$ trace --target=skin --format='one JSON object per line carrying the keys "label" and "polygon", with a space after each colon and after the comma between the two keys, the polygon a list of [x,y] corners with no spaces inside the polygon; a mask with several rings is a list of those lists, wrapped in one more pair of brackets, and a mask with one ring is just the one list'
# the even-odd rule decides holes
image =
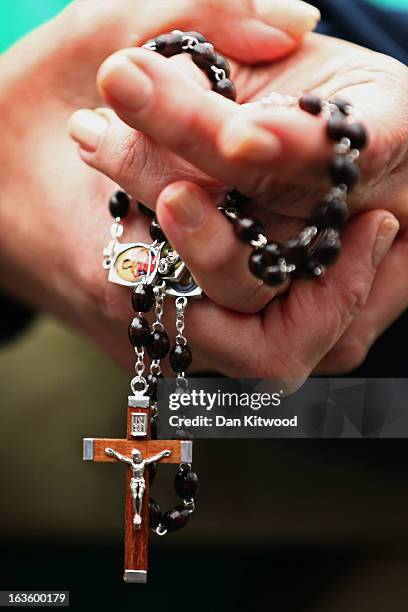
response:
{"label": "skin", "polygon": [[[361,181],[348,201],[352,215],[386,207],[399,219],[401,230],[390,254],[381,266],[366,305],[348,330],[319,364],[319,371],[346,371],[361,363],[373,341],[407,306],[408,290],[403,279],[408,256],[407,207],[408,110],[405,99],[408,77],[408,68],[390,58],[342,41],[310,34],[297,52],[282,61],[252,67],[233,61],[233,77],[238,87],[240,106],[210,92],[200,72],[183,58],[166,59],[144,49],[126,50],[108,59],[100,69],[98,79],[100,90],[115,113],[99,110],[108,119],[108,127],[93,147],[79,149],[84,161],[115,179],[132,195],[153,207],[157,205],[157,213],[164,231],[211,299],[225,307],[253,314],[264,308],[277,292],[259,285],[247,270],[248,249],[237,243],[227,222],[219,216],[216,220],[207,206],[205,221],[200,228],[183,227],[182,217],[176,210],[206,198],[204,193],[178,181],[186,171],[185,161],[200,169],[194,181],[211,195],[218,192],[213,179],[233,186],[255,199],[251,209],[266,222],[267,234],[277,240],[294,234],[329,187],[326,167],[332,153],[332,146],[326,136],[324,119],[311,116],[297,108],[267,107],[251,104],[274,90],[287,93],[312,90],[325,99],[337,96],[347,99],[355,106],[370,134],[370,144],[361,156]],[[158,182],[140,181],[141,177],[152,175],[160,164],[167,164]],[[214,266],[201,256],[200,244],[211,252],[217,247],[216,262]],[[176,185],[162,189],[176,178]]]}
{"label": "skin", "polygon": [[[242,53],[251,62],[276,58],[294,50],[299,40],[257,21],[237,3],[229,3],[223,8],[219,24],[213,18],[214,2],[194,5],[196,9],[187,22],[186,3],[163,4],[166,10],[157,11],[143,6],[143,21],[133,23],[129,16],[137,13],[133,2],[117,2],[112,13],[112,3],[82,0],[72,4],[67,11],[2,56],[0,64],[0,110],[7,129],[2,144],[0,171],[2,186],[0,197],[1,257],[1,284],[10,293],[54,314],[89,336],[119,363],[128,368],[132,360],[126,337],[126,328],[131,316],[128,289],[108,284],[100,263],[102,249],[108,239],[109,218],[106,202],[114,188],[113,181],[83,164],[66,134],[66,121],[76,108],[101,106],[104,102],[95,85],[95,73],[106,57],[117,49],[146,39],[174,27],[202,29],[226,55],[238,59]],[[302,379],[306,377],[343,335],[367,299],[379,263],[388,250],[396,232],[382,231],[394,218],[386,211],[373,211],[355,218],[346,231],[344,257],[320,284],[310,285],[268,305],[261,314],[251,316],[226,309],[209,300],[198,301],[188,309],[186,321],[196,369],[211,368],[231,376],[271,376]],[[173,154],[163,150],[155,174],[141,174],[140,179],[145,191],[154,182],[160,189],[177,180],[191,178],[215,193],[220,182],[201,173],[201,183],[190,163],[172,166]],[[140,239],[147,238],[146,222],[133,213],[126,221],[126,235]],[[175,329],[170,315],[165,322],[169,329]],[[224,36],[226,31],[235,32],[233,37]],[[239,43],[248,41],[247,49]]]}

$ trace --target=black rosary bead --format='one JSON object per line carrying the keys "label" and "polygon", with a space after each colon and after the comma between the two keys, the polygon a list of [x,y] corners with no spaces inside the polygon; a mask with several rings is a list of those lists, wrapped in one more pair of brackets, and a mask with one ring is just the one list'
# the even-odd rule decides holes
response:
{"label": "black rosary bead", "polygon": [[234,189],[226,194],[225,199],[225,207],[227,208],[231,207],[236,209],[241,210],[250,202],[250,198],[241,193],[238,190]]}
{"label": "black rosary bead", "polygon": [[150,464],[149,465],[149,484],[152,484],[155,478],[157,471],[157,464],[158,463],[154,462]]}
{"label": "black rosary bead", "polygon": [[313,115],[319,115],[322,110],[322,100],[318,96],[311,94],[304,94],[299,101],[299,105],[301,109]]}
{"label": "black rosary bead", "polygon": [[348,207],[345,201],[339,198],[333,198],[322,201],[316,208],[310,223],[320,229],[332,228],[337,229],[343,226],[347,219],[349,214]]}
{"label": "black rosary bead", "polygon": [[336,98],[329,100],[329,103],[335,105],[340,112],[345,115],[349,115],[351,106],[347,101],[340,98]]}
{"label": "black rosary bead", "polygon": [[162,515],[160,507],[157,501],[152,498],[149,498],[149,525],[152,529],[156,529],[160,524],[162,520]]}
{"label": "black rosary bead", "polygon": [[320,263],[313,259],[308,259],[301,264],[297,267],[295,272],[296,276],[302,278],[310,280],[314,280],[319,278],[323,275],[324,269]]}
{"label": "black rosary bead", "polygon": [[170,343],[168,335],[165,331],[153,330],[150,335],[150,336],[146,345],[146,349],[149,356],[153,359],[161,359],[165,357],[169,351],[170,347]]}
{"label": "black rosary bead", "polygon": [[258,278],[262,278],[263,272],[264,271],[263,256],[262,252],[260,249],[251,253],[249,260],[249,268],[253,275]]}
{"label": "black rosary bead", "polygon": [[[231,74],[231,68],[229,63],[226,58],[225,59],[222,55],[216,54],[216,56],[215,60],[212,65],[213,65],[217,68],[223,70],[225,74],[225,78],[229,79]],[[209,74],[209,75],[211,79],[213,78],[215,73],[210,69],[210,70],[212,74]]]}
{"label": "black rosary bead", "polygon": [[287,241],[283,244],[282,249],[282,255],[284,259],[288,262],[296,265],[296,266],[303,262],[308,258],[309,252],[309,247],[297,238],[295,238]]}
{"label": "black rosary bead", "polygon": [[111,197],[109,201],[109,207],[110,213],[113,218],[118,218],[123,219],[127,214],[129,210],[130,204],[130,199],[128,195],[123,191],[116,191]]}
{"label": "black rosary bead", "polygon": [[175,488],[176,492],[180,498],[185,500],[189,500],[194,498],[197,492],[199,486],[199,482],[197,474],[189,469],[179,468],[176,474],[175,481]]}
{"label": "black rosary bead", "polygon": [[352,149],[362,149],[366,146],[368,141],[367,132],[363,124],[357,123],[349,124],[341,113],[338,113],[330,117],[327,126],[327,131],[330,138],[335,141],[340,141],[344,138],[349,138]]}
{"label": "black rosary bead", "polygon": [[335,261],[340,254],[341,250],[341,243],[338,232],[333,229],[329,229],[324,237],[320,241],[317,245],[313,253],[313,259],[319,263],[325,265],[329,265]]}
{"label": "black rosary bead", "polygon": [[287,280],[287,273],[283,270],[281,266],[277,265],[272,266],[267,266],[263,272],[262,279],[266,285],[271,286],[278,286]]}
{"label": "black rosary bead", "polygon": [[160,226],[156,219],[153,219],[150,225],[150,232],[151,238],[155,241],[161,242],[165,242],[167,240],[163,232],[162,231]]}
{"label": "black rosary bead", "polygon": [[368,142],[368,136],[367,131],[363,124],[359,123],[348,124],[347,138],[349,138],[351,143],[351,147],[357,149],[361,150],[367,146]]}
{"label": "black rosary bead", "polygon": [[155,298],[154,291],[151,285],[145,283],[137,285],[133,290],[132,295],[132,303],[133,309],[137,312],[148,312],[152,307],[155,302]]}
{"label": "black rosary bead", "polygon": [[166,512],[163,516],[162,521],[163,526],[167,531],[172,532],[176,531],[182,528],[187,524],[189,517],[189,511],[183,506],[177,506]]}
{"label": "black rosary bead", "polygon": [[268,242],[262,249],[262,262],[264,266],[276,265],[278,263],[279,259],[283,257],[282,251],[282,247],[278,243],[272,242]]}
{"label": "black rosary bead", "polygon": [[134,318],[129,326],[128,331],[129,339],[131,344],[135,347],[141,348],[145,346],[149,338],[151,330],[148,321],[144,318],[139,316]]}
{"label": "black rosary bead", "polygon": [[336,155],[331,161],[329,168],[331,178],[334,185],[339,185],[344,184],[350,191],[355,186],[359,178],[359,169],[353,161],[342,155]]}
{"label": "black rosary bead", "polygon": [[345,117],[339,112],[337,112],[329,118],[327,124],[327,133],[330,139],[336,142],[340,142],[344,138],[348,137],[348,133],[349,125]]}
{"label": "black rosary bead", "polygon": [[182,53],[182,35],[175,33],[176,34],[170,33],[172,34],[164,34],[159,36],[155,39],[156,49],[157,52],[165,57],[170,57]]}
{"label": "black rosary bead", "polygon": [[[159,378],[163,378],[163,374],[154,374],[150,373],[147,377],[146,375],[146,380],[148,387],[146,391],[146,395],[151,398],[153,402],[157,401],[158,383]],[[157,424],[156,422],[156,426],[157,428]]]}
{"label": "black rosary bead", "polygon": [[237,236],[240,240],[244,242],[249,243],[254,240],[257,240],[260,234],[264,234],[264,228],[261,222],[257,220],[245,217],[238,217],[234,223],[234,228]]}
{"label": "black rosary bead", "polygon": [[155,217],[155,211],[152,210],[139,201],[138,204],[138,208],[140,213],[149,218],[154,219]]}
{"label": "black rosary bead", "polygon": [[215,82],[213,86],[213,90],[224,97],[225,97],[234,101],[236,100],[236,88],[233,82],[230,79],[226,78],[219,81]]}
{"label": "black rosary bead", "polygon": [[209,69],[211,65],[215,64],[217,58],[217,54],[214,50],[213,46],[208,43],[200,43],[194,47],[191,54],[193,62],[201,69],[205,71]]}
{"label": "black rosary bead", "polygon": [[184,372],[188,369],[192,362],[192,355],[190,347],[186,344],[183,345],[177,344],[173,346],[173,347],[170,353],[170,364],[173,370],[178,373]]}

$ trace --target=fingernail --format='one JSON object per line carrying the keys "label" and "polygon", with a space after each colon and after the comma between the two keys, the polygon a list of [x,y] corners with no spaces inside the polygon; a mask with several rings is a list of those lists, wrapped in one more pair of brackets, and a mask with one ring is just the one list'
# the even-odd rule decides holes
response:
{"label": "fingernail", "polygon": [[133,111],[141,110],[148,102],[153,92],[153,84],[151,80],[135,62],[128,56],[123,53],[116,53],[105,61],[99,72],[98,79],[103,89],[107,90],[108,96],[123,106]]}
{"label": "fingernail", "polygon": [[165,197],[165,204],[176,224],[185,228],[186,229],[196,229],[204,222],[204,207],[198,194],[193,191],[188,190],[183,186],[175,186],[169,190]]}
{"label": "fingernail", "polygon": [[301,35],[314,29],[321,17],[320,11],[315,7],[301,0],[286,0],[282,1],[270,0],[253,0],[255,13],[264,21],[276,27],[289,31],[294,34]]}
{"label": "fingernail", "polygon": [[373,250],[372,259],[374,267],[377,267],[385,257],[389,251],[396,237],[400,227],[399,223],[395,217],[388,217],[382,222],[378,231]]}
{"label": "fingernail", "polygon": [[250,124],[249,122],[242,121],[238,124],[231,124],[220,137],[220,146],[224,154],[231,159],[243,158],[259,162],[262,161],[270,161],[277,157],[281,151],[281,143],[277,136],[265,129]]}
{"label": "fingernail", "polygon": [[94,111],[86,109],[81,109],[72,114],[68,123],[68,132],[71,137],[83,147],[93,152],[96,151],[102,138],[108,127],[108,121],[104,116]]}

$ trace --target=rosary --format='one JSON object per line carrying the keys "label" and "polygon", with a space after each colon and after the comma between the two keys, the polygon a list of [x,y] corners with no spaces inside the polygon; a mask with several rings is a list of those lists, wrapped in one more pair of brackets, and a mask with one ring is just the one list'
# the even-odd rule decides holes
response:
{"label": "rosary", "polygon": [[[176,390],[181,393],[188,389],[186,373],[192,362],[192,354],[185,334],[185,312],[190,298],[201,298],[202,292],[183,261],[165,237],[152,210],[137,202],[139,212],[150,220],[151,245],[142,242],[120,243],[124,228],[121,222],[126,216],[132,204],[131,198],[123,191],[118,191],[110,198],[109,207],[114,222],[111,227],[111,240],[103,252],[103,266],[110,282],[132,288],[132,306],[135,313],[128,330],[129,340],[136,354],[135,374],[130,383],[132,394],[128,398],[126,439],[105,439],[85,438],[83,445],[83,460],[124,463],[126,467],[125,534],[125,581],[142,583],[147,581],[148,529],[161,536],[180,529],[186,525],[195,508],[194,498],[198,489],[198,476],[192,469],[192,443],[181,430],[175,440],[157,440],[158,412],[157,408],[158,380],[162,377],[161,361],[169,355],[170,366],[176,374]],[[312,94],[304,94],[299,98],[273,93],[261,100],[261,104],[298,104],[301,109],[313,115],[324,115],[327,119],[327,136],[334,144],[334,153],[328,168],[332,186],[328,193],[317,205],[309,222],[297,237],[280,244],[267,238],[262,223],[246,214],[251,200],[233,188],[227,193],[218,208],[233,225],[237,238],[253,247],[249,260],[249,268],[254,276],[269,286],[279,285],[290,277],[316,279],[323,276],[326,268],[336,260],[341,251],[340,230],[348,218],[347,195],[359,180],[358,157],[368,140],[364,125],[353,120],[354,110],[348,102],[336,98],[327,102]],[[175,30],[147,42],[144,47],[167,57],[182,53],[190,54],[193,62],[206,73],[214,91],[232,100],[236,97],[235,87],[230,78],[230,65],[200,33]],[[182,502],[163,514],[157,501],[149,497],[149,487],[155,476],[158,462],[179,464],[175,479],[175,491]],[[170,348],[170,340],[162,322],[166,297],[174,298],[176,313],[176,343]],[[151,327],[144,315],[154,309],[155,320]],[[149,372],[146,376],[145,354],[150,358]]]}

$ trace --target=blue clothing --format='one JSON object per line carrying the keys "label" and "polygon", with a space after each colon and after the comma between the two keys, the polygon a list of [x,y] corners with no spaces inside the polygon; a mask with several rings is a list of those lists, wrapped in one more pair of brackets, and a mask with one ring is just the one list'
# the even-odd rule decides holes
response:
{"label": "blue clothing", "polygon": [[363,0],[309,0],[309,2],[319,8],[322,14],[323,21],[319,26],[318,31],[350,41],[391,56],[408,65],[408,0],[406,0],[406,10],[385,8]]}

